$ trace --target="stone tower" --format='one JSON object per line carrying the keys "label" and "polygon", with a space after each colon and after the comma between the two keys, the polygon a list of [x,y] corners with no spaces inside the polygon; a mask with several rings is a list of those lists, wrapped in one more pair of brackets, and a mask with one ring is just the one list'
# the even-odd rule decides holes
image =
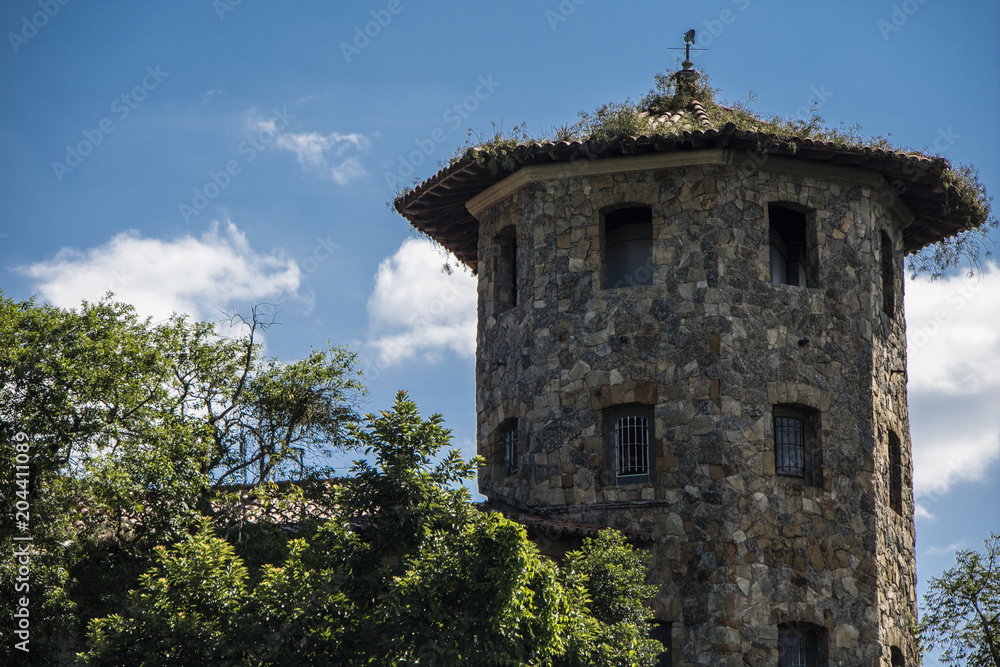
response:
{"label": "stone tower", "polygon": [[479,452],[486,460],[478,485],[493,507],[552,524],[607,526],[651,538],[651,580],[661,588],[652,603],[674,665],[914,665],[915,651],[907,628],[916,613],[913,506],[906,387],[903,257],[966,227],[970,212],[947,200],[946,160],[766,133],[763,126],[698,94],[694,72],[680,72],[673,108],[646,111],[648,134],[476,149],[396,200],[398,212],[478,273],[477,423]]}

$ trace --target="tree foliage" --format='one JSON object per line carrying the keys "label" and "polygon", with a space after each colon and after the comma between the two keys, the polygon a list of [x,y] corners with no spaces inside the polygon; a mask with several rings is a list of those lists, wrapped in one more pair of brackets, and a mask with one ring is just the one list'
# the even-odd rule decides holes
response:
{"label": "tree foliage", "polygon": [[[221,539],[202,534],[159,554],[156,566],[143,576],[127,616],[113,616],[90,623],[92,647],[84,657],[89,664],[378,665],[415,664],[487,666],[650,665],[658,645],[644,638],[648,611],[643,605],[651,590],[641,584],[645,563],[619,535],[609,533],[592,542],[564,568],[540,555],[521,526],[496,514],[479,512],[469,504],[468,491],[456,483],[471,477],[478,460],[466,462],[448,446],[450,437],[437,415],[423,421],[413,403],[401,392],[392,410],[367,416],[354,435],[375,460],[356,464],[354,478],[337,491],[337,515],[290,543],[284,562],[266,567],[252,591],[244,587],[246,572]],[[214,582],[205,590],[196,590],[198,580]],[[591,613],[591,599],[603,612]]]}
{"label": "tree foliage", "polygon": [[939,658],[946,664],[986,666],[1000,667],[1000,534],[991,534],[990,539],[986,540],[984,554],[964,549],[956,553],[957,566],[929,581],[929,589],[924,598],[924,612],[918,627],[920,637],[926,649],[941,648]]}
{"label": "tree foliage", "polygon": [[[354,407],[363,388],[354,369],[354,356],[344,348],[330,347],[289,364],[262,357],[260,333],[270,325],[254,311],[248,319],[234,321],[242,330],[236,337],[223,337],[216,326],[176,316],[158,324],[138,317],[132,307],[107,300],[71,311],[0,296],[0,458],[9,463],[0,474],[0,498],[11,499],[21,494],[30,507],[30,520],[15,524],[14,503],[5,502],[0,540],[9,545],[12,537],[30,535],[33,547],[31,584],[32,650],[36,659],[60,654],[90,616],[105,614],[121,604],[122,597],[153,560],[153,547],[187,538],[206,515],[222,526],[241,517],[223,497],[233,481],[255,483],[276,479],[306,479],[330,476],[320,457],[332,447],[343,446],[349,425],[358,419]],[[16,439],[28,450],[27,477],[15,476]],[[9,591],[15,573],[6,563],[0,567],[0,586]],[[0,621],[11,628],[13,608],[4,597]],[[0,651],[0,663],[12,659],[7,642]]]}

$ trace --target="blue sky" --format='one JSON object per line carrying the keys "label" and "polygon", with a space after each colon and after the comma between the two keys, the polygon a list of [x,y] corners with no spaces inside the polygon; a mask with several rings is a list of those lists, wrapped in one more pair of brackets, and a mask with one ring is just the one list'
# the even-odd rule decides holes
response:
{"label": "blue sky", "polygon": [[[697,3],[558,0],[435,3],[394,0],[356,3],[195,0],[85,3],[80,0],[7,0],[0,9],[0,82],[0,287],[9,298],[36,297],[64,307],[99,298],[108,288],[157,319],[179,309],[206,320],[260,302],[279,303],[281,326],[267,331],[268,351],[286,360],[327,342],[349,344],[364,359],[371,410],[388,407],[396,389],[407,389],[425,412],[441,412],[465,451],[474,450],[474,279],[467,273],[442,274],[440,258],[386,204],[395,188],[432,175],[471,131],[484,135],[522,123],[534,136],[575,120],[579,110],[644,95],[657,72],[676,69],[683,31],[698,30],[696,64],[730,102],[754,92],[759,112],[797,117],[813,102],[829,125],[859,123],[865,135],[889,134],[896,143],[976,165],[990,193],[1000,193],[1000,8],[994,3],[923,0],[819,3],[724,0]],[[977,548],[1000,520],[1000,271],[988,266],[982,278],[909,283],[906,304],[910,341],[910,405],[918,504],[918,571],[922,582],[952,564],[954,548]]]}

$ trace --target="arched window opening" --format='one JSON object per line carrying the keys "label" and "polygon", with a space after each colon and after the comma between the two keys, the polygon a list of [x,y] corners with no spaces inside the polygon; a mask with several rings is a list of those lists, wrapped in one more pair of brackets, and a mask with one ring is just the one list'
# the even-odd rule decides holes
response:
{"label": "arched window opening", "polygon": [[654,433],[652,409],[649,405],[628,405],[611,409],[607,413],[608,447],[608,461],[614,467],[614,484],[642,483],[651,481],[651,472],[654,467],[653,454]]}
{"label": "arched window opening", "polygon": [[771,282],[802,287],[813,286],[814,267],[810,267],[810,256],[807,238],[807,222],[805,213],[780,205],[768,204]]}
{"label": "arched window opening", "polygon": [[605,287],[610,289],[652,284],[653,273],[652,256],[652,212],[650,206],[620,208],[604,215]]}
{"label": "arched window opening", "polygon": [[516,231],[512,225],[501,230],[494,239],[494,296],[497,314],[502,313],[515,307],[518,302],[517,277],[518,272],[517,261],[518,247]]}
{"label": "arched window opening", "polygon": [[825,633],[820,628],[806,624],[792,623],[779,625],[778,632],[778,667],[817,667],[825,662]]}
{"label": "arched window opening", "polygon": [[781,476],[799,478],[808,486],[821,486],[820,461],[815,426],[816,418],[815,411],[803,406],[793,405],[776,405],[773,410],[774,443],[775,451],[775,473]]}

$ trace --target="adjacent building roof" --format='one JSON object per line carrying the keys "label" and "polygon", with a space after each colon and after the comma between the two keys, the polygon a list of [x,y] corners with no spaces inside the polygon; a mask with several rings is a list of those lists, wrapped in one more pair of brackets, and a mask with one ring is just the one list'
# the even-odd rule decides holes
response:
{"label": "adjacent building roof", "polygon": [[611,141],[588,138],[578,141],[545,141],[520,143],[507,152],[502,166],[483,148],[469,150],[458,159],[394,201],[395,207],[413,226],[448,249],[475,272],[477,268],[478,242],[478,221],[466,207],[467,201],[526,166],[566,163],[583,159],[602,160],[617,157],[727,149],[736,167],[745,160],[759,161],[765,156],[783,156],[811,164],[857,167],[879,173],[914,217],[904,231],[905,252],[911,253],[985,222],[984,213],[958,196],[949,161],[920,154],[817,140],[806,137],[780,135],[761,130],[766,126],[754,122],[734,123],[732,109],[691,99],[685,108],[673,112],[648,114],[649,134],[621,137]]}

